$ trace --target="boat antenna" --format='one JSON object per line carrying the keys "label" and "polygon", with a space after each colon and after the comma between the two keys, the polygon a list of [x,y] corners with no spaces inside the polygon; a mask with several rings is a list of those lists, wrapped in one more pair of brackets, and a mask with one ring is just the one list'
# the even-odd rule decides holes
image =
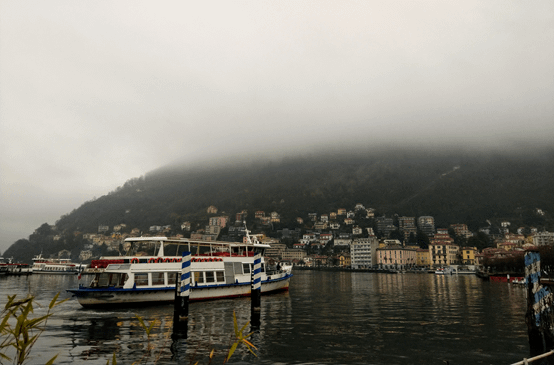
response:
{"label": "boat antenna", "polygon": [[252,244],[254,245],[259,243],[256,236],[253,237],[253,240],[252,238],[249,233],[251,233],[250,232],[247,227],[246,222],[247,221],[243,221],[245,227],[245,231],[247,239],[247,243]]}

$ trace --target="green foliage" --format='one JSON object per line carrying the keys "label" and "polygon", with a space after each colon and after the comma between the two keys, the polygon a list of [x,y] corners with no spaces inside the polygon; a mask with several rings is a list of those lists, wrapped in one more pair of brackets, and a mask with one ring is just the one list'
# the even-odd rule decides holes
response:
{"label": "green foliage", "polygon": [[140,324],[145,331],[147,335],[147,337],[150,337],[150,334],[152,329],[156,322],[156,320],[153,320],[148,326],[145,322],[141,316],[136,315],[137,319],[138,319]]}
{"label": "green foliage", "polygon": [[[29,357],[32,348],[44,330],[48,318],[52,315],[52,311],[54,307],[68,300],[68,298],[63,300],[57,301],[59,293],[51,301],[46,315],[35,318],[29,317],[33,311],[34,297],[30,296],[21,300],[16,300],[16,295],[12,296],[8,295],[8,300],[1,314],[0,333],[2,336],[2,342],[0,342],[0,363],[7,361],[17,364],[23,364]],[[48,365],[53,363],[57,357],[56,355],[46,363]],[[15,354],[10,354],[15,351]]]}
{"label": "green foliage", "polygon": [[253,333],[247,335],[243,335],[243,332],[246,328],[249,323],[248,321],[239,331],[235,312],[233,310],[233,316],[235,336],[235,340],[229,349],[225,362],[229,361],[229,360],[237,348],[240,344],[244,344],[251,353],[257,356],[252,349],[257,349],[252,343],[247,340]]}

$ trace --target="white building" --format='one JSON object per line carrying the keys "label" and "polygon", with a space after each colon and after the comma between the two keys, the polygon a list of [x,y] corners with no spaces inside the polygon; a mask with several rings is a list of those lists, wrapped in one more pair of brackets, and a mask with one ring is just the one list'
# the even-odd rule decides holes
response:
{"label": "white building", "polygon": [[363,238],[355,239],[350,246],[351,263],[351,267],[354,269],[372,268],[373,266],[377,264],[376,254],[376,250],[379,244],[377,238],[373,237]]}
{"label": "white building", "polygon": [[533,244],[538,247],[539,246],[554,245],[554,232],[548,232],[547,231],[543,232],[537,233],[533,235]]}

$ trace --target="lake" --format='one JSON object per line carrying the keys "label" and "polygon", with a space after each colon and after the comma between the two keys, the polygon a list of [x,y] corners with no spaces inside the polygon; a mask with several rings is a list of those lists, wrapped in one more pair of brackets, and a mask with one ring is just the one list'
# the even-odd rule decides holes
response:
{"label": "lake", "polygon": [[[530,356],[525,319],[525,288],[504,283],[485,282],[472,275],[394,274],[351,272],[331,272],[294,270],[289,292],[262,297],[261,325],[249,339],[257,348],[255,357],[240,345],[229,363],[284,364],[446,364],[511,364]],[[106,310],[83,309],[73,297],[58,307],[31,353],[29,364],[42,364],[58,353],[56,364],[76,363],[105,364],[116,352],[117,364],[145,363],[170,364],[209,363],[209,354],[213,349],[215,356],[211,364],[221,364],[232,342],[233,334],[233,310],[237,317],[239,328],[250,320],[250,298],[222,300],[190,304],[190,314],[187,333],[177,338],[172,336],[173,306],[167,305],[153,307]],[[33,275],[18,277],[0,277],[0,304],[3,309],[7,294],[34,295],[41,306],[35,306],[35,317],[45,313],[47,305],[56,293],[61,291],[60,297],[71,297],[64,289],[78,286],[77,276]],[[137,320],[137,315],[149,323],[155,322],[149,339]],[[90,279],[83,275],[83,282]]]}

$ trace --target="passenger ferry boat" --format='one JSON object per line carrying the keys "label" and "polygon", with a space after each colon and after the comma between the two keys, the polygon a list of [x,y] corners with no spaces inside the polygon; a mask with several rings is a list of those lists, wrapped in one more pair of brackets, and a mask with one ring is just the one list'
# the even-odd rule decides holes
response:
{"label": "passenger ferry boat", "polygon": [[42,253],[33,257],[33,265],[31,269],[34,274],[77,274],[81,272],[86,268],[86,264],[74,263],[69,259],[47,259],[42,257]]}
{"label": "passenger ferry boat", "polygon": [[27,275],[32,273],[31,268],[30,270],[29,264],[23,263],[14,263],[12,258],[6,259],[0,256],[0,275]]}
{"label": "passenger ferry boat", "polygon": [[[251,277],[253,269],[255,254],[261,254],[261,294],[288,290],[293,265],[278,265],[274,271],[265,266],[263,255],[265,250],[270,245],[258,243],[256,239],[252,240],[247,231],[247,243],[191,240],[187,239],[173,239],[165,237],[150,237],[128,238],[124,240],[132,245],[155,241],[157,256],[125,256],[105,257],[90,266],[98,268],[105,266],[104,272],[96,273],[89,286],[79,285],[78,289],[68,289],[77,299],[83,307],[106,307],[132,305],[146,305],[173,302],[175,297],[175,285],[181,272],[182,253],[186,251],[191,252],[191,262],[190,267],[191,277],[189,301],[196,301],[249,296],[251,291]],[[174,255],[166,255],[167,251]]]}

